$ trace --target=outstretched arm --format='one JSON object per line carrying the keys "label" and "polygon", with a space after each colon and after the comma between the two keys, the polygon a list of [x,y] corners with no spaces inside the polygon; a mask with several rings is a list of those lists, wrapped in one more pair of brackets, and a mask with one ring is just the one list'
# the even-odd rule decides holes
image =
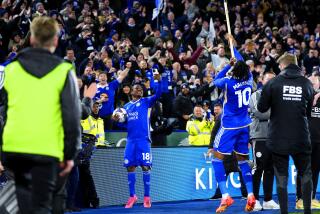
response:
{"label": "outstretched arm", "polygon": [[156,74],[155,76],[154,74],[155,84],[155,94],[151,96],[146,98],[148,101],[148,106],[151,107],[153,106],[156,101],[157,100],[161,97],[162,91],[161,78],[160,74]]}
{"label": "outstretched arm", "polygon": [[120,71],[117,79],[119,83],[123,83],[121,82],[127,77],[129,70],[129,68],[127,68],[122,71]]}

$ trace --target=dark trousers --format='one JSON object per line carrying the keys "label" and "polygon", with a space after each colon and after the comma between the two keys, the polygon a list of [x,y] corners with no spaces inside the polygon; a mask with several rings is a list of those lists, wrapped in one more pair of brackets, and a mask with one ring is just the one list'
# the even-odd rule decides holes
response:
{"label": "dark trousers", "polygon": [[[317,191],[317,187],[320,169],[320,143],[313,143],[312,145],[311,164],[312,176],[313,188],[313,192],[312,197],[314,200]],[[297,200],[302,198],[301,183],[301,177],[299,176],[297,176],[296,183],[296,192]]]}
{"label": "dark trousers", "polygon": [[80,186],[80,190],[82,194],[82,201],[83,207],[87,208],[92,207],[90,206],[91,204],[94,209],[95,208],[99,207],[99,198],[98,198],[95,186],[94,181],[91,174],[90,168],[90,164],[89,163],[87,164],[81,164],[78,166],[79,170]]}
{"label": "dark trousers", "polygon": [[313,143],[312,146],[311,166],[312,172],[313,191],[313,193],[312,198],[316,198],[315,197],[317,190],[318,181],[320,169],[320,143]]}
{"label": "dark trousers", "polygon": [[9,168],[13,172],[15,177],[16,191],[19,209],[21,214],[48,214],[52,212],[52,205],[53,193],[55,189],[56,180],[57,176],[57,172],[58,160],[52,157],[36,155],[29,155],[13,153],[4,153],[4,162],[5,166]]}
{"label": "dark trousers", "polygon": [[272,154],[270,151],[266,146],[266,141],[258,140],[253,140],[252,143],[252,148],[254,163],[255,164],[253,170],[253,192],[256,199],[257,200],[259,200],[259,192],[262,174],[263,174],[263,185],[264,197],[264,201],[268,201],[272,200],[272,196],[274,177],[274,172],[272,162]]}
{"label": "dark trousers", "polygon": [[167,93],[162,93],[161,100],[162,105],[163,109],[163,116],[166,118],[168,118],[172,116],[172,105],[174,97],[173,93],[170,91]]}
{"label": "dark trousers", "polygon": [[[304,214],[311,214],[311,195],[313,187],[312,183],[311,160],[311,155],[304,153],[299,153],[291,155],[291,156],[297,169],[297,176],[300,176],[301,178],[302,196],[304,208]],[[277,188],[277,192],[279,200],[280,208],[282,214],[288,214],[288,191],[287,193],[288,177],[289,155],[283,155],[272,153],[272,157],[273,161],[275,176],[276,174]]]}
{"label": "dark trousers", "polygon": [[76,195],[78,189],[79,181],[79,173],[78,166],[74,166],[71,172],[70,173],[69,177],[67,181],[66,187],[67,191],[67,200],[66,204],[67,208],[71,208],[75,207],[75,203]]}
{"label": "dark trousers", "polygon": [[[53,214],[64,214],[66,207],[66,185],[68,179],[68,175],[64,176],[65,177],[58,176],[57,179],[55,190],[53,196]],[[60,169],[59,171],[61,171]]]}

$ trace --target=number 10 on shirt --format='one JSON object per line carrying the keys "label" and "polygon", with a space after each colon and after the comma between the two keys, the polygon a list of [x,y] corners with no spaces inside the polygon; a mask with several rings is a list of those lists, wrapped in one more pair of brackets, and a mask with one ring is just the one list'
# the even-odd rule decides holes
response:
{"label": "number 10 on shirt", "polygon": [[242,108],[243,105],[247,106],[248,105],[249,105],[250,96],[251,92],[251,88],[246,88],[243,90],[239,90],[235,91],[235,93],[238,97],[238,107],[241,108]]}

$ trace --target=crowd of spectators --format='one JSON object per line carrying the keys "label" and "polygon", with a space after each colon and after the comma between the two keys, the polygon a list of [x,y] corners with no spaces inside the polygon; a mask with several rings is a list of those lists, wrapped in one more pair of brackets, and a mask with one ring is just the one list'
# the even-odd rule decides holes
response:
{"label": "crowd of spectators", "polygon": [[[162,8],[157,18],[152,20],[152,14],[156,2],[149,0],[124,0],[120,1],[100,0],[83,1],[79,0],[58,0],[52,1],[42,0],[2,0],[0,11],[0,63],[6,64],[21,50],[29,45],[29,25],[33,17],[46,15],[54,17],[60,25],[59,44],[56,53],[75,66],[81,91],[93,82],[99,82],[95,100],[101,103],[100,116],[104,119],[106,130],[120,128],[110,124],[110,115],[115,107],[121,107],[130,100],[130,87],[133,81],[140,81],[144,84],[146,96],[154,93],[153,73],[158,72],[162,75],[162,97],[153,112],[153,126],[160,126],[163,120],[157,122],[157,118],[177,118],[179,122],[172,124],[178,129],[186,129],[187,122],[192,116],[194,106],[203,105],[212,112],[215,105],[222,102],[222,93],[213,85],[213,78],[230,59],[230,51],[226,35],[227,31],[223,4],[222,0],[164,0]],[[292,1],[286,0],[228,0],[232,34],[235,40],[235,47],[239,50],[254,76],[254,90],[261,87],[261,76],[266,71],[280,72],[276,61],[285,51],[296,54],[299,64],[306,76],[319,72],[320,30],[320,22],[316,12],[320,6],[315,1],[301,0]],[[210,19],[212,19],[215,31],[215,39],[210,36]],[[104,94],[98,89],[102,87],[108,86]],[[120,75],[125,69],[129,73],[124,77]]]}

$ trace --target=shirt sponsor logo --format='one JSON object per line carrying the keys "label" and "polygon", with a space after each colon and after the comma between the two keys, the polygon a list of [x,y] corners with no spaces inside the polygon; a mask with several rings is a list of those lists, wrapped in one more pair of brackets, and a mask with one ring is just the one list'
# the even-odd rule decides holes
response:
{"label": "shirt sponsor logo", "polygon": [[284,85],[283,88],[283,100],[290,101],[301,101],[302,95],[302,87],[298,86],[292,86]]}
{"label": "shirt sponsor logo", "polygon": [[139,114],[136,110],[135,112],[129,112],[128,115],[128,121],[135,120],[137,120],[139,118]]}

